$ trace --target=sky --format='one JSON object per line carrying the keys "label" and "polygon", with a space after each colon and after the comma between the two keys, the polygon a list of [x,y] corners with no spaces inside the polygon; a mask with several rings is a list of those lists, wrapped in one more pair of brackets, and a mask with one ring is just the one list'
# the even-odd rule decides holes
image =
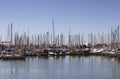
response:
{"label": "sky", "polygon": [[7,31],[8,24],[12,22],[13,24],[13,29],[15,33],[17,30],[22,33],[23,32],[27,30],[29,27],[30,33],[30,34],[39,33],[43,33],[47,31],[51,32],[52,34],[52,19],[54,19],[55,27],[55,32],[56,34],[61,33],[65,33],[63,34],[67,35],[69,31],[69,28],[71,28],[71,32],[72,34],[81,33],[88,33],[109,32],[112,26],[113,27],[117,27],[120,23],[120,0],[0,0],[0,36],[1,34],[3,38],[4,36],[4,35]]}

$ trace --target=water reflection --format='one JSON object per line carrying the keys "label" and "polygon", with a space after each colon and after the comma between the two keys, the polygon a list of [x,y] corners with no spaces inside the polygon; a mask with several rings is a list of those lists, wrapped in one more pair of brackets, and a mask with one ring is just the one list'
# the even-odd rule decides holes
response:
{"label": "water reflection", "polygon": [[29,57],[24,61],[5,61],[0,61],[0,75],[1,79],[120,79],[120,60],[116,58],[111,58],[96,56],[86,56],[88,57],[80,56],[70,56],[60,57],[56,56],[58,57]]}

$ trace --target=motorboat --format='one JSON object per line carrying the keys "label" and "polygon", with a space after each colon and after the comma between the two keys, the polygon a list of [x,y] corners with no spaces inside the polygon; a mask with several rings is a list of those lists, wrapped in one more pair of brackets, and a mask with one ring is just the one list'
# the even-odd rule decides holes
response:
{"label": "motorboat", "polygon": [[14,60],[18,59],[25,59],[25,56],[24,56],[17,54],[13,54],[15,55],[7,54],[9,55],[4,55],[0,58],[4,60],[7,60],[16,59]]}

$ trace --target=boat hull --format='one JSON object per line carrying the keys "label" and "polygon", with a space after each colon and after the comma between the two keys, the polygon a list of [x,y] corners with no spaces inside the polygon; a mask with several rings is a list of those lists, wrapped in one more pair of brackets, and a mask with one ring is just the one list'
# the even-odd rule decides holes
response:
{"label": "boat hull", "polygon": [[1,57],[1,59],[6,60],[12,60],[21,59],[25,59],[25,56],[3,56],[5,57]]}

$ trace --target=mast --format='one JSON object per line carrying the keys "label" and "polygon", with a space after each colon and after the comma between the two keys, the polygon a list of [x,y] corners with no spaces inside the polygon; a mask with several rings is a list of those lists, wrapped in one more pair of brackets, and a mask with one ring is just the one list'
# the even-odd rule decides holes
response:
{"label": "mast", "polygon": [[52,19],[52,23],[53,29],[53,46],[55,43],[55,32],[54,23],[54,19]]}
{"label": "mast", "polygon": [[69,28],[69,35],[68,44],[70,48],[71,45],[71,28]]}
{"label": "mast", "polygon": [[29,42],[30,39],[29,28],[28,28],[27,32],[28,31],[27,41],[27,45],[29,48],[30,43],[29,45],[30,41]]}
{"label": "mast", "polygon": [[11,45],[13,42],[13,24],[11,22]]}
{"label": "mast", "polygon": [[0,35],[0,44],[2,44],[2,35]]}
{"label": "mast", "polygon": [[119,42],[119,24],[118,26],[118,44]]}
{"label": "mast", "polygon": [[46,34],[46,42],[47,44],[45,45],[49,46],[49,31],[47,31]]}

